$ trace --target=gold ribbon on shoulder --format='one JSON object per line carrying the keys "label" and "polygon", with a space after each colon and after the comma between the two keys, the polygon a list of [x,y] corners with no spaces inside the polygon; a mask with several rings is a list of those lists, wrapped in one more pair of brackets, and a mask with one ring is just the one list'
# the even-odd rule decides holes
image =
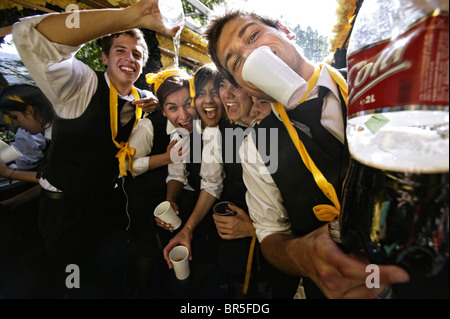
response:
{"label": "gold ribbon on shoulder", "polygon": [[[119,150],[115,157],[119,159],[119,169],[120,175],[127,176],[126,161],[128,159],[130,169],[132,164],[132,157],[135,153],[135,149],[129,146],[128,142],[124,142],[118,143],[115,139],[117,135],[118,131],[118,94],[116,89],[110,80],[110,124],[113,142]],[[133,127],[137,124],[142,115],[142,109],[136,105],[135,120]],[[141,99],[135,87],[133,85],[131,93],[136,100]]]}
{"label": "gold ribbon on shoulder", "polygon": [[[305,165],[312,174],[316,183],[328,199],[332,202],[334,206],[324,204],[315,206],[313,210],[317,218],[322,221],[331,221],[340,215],[341,206],[335,190],[332,184],[328,182],[323,174],[317,167],[299,138],[297,133],[290,120],[283,105],[279,103],[274,103],[274,108],[279,114],[289,134]],[[308,81],[308,89],[304,96],[299,103],[304,102],[309,94],[316,85],[321,71],[324,66],[327,69],[332,78],[337,84],[344,99],[345,104],[347,105],[348,88],[345,80],[339,72],[325,64],[319,64],[313,75]]]}

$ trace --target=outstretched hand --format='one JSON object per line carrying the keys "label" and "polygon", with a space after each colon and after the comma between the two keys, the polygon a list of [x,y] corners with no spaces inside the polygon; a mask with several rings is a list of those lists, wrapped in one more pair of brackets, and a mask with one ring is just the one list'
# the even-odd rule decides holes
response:
{"label": "outstretched hand", "polygon": [[315,282],[328,298],[374,298],[383,291],[387,285],[398,283],[403,283],[409,281],[409,276],[407,272],[399,266],[391,265],[379,265],[379,288],[369,288],[366,283],[369,274],[366,269],[369,263],[356,256],[348,255],[338,248],[329,235],[327,225],[326,225],[310,233],[303,238],[303,243],[309,246],[307,250],[309,255],[302,258],[302,262],[303,273],[309,277]]}

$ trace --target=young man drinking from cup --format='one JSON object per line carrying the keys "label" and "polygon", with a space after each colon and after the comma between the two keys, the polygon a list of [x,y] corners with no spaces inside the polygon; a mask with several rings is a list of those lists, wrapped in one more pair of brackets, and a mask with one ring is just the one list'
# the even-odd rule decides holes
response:
{"label": "young man drinking from cup", "polygon": [[[339,215],[336,200],[338,193],[330,198],[325,196],[300,156],[297,147],[299,139],[305,146],[309,156],[319,168],[319,173],[331,182],[331,190],[340,191],[348,164],[348,150],[345,144],[345,108],[346,84],[342,77],[326,64],[314,65],[305,59],[300,48],[292,42],[293,37],[289,30],[276,21],[253,13],[236,10],[226,13],[211,20],[206,32],[210,54],[218,69],[252,95],[273,102],[273,113],[259,123],[259,128],[277,128],[279,138],[275,141],[278,145],[279,163],[277,172],[269,172],[251,135],[242,149],[247,150],[247,155],[257,159],[256,163],[243,158],[243,168],[244,180],[247,186],[247,203],[264,255],[273,265],[296,278],[287,280],[294,284],[284,288],[287,298],[293,298],[301,276],[306,290],[306,297],[344,298],[373,298],[380,294],[386,285],[408,281],[410,276],[402,269],[395,266],[380,266],[381,286],[375,290],[366,287],[366,263],[343,253],[330,237],[327,223]],[[269,51],[267,56],[272,60],[285,62],[264,71],[272,76],[262,77],[251,72],[243,72],[247,60],[256,49]],[[276,76],[280,68],[292,77],[297,77],[297,86],[281,101],[279,92],[270,90],[276,86],[264,85],[285,80]],[[304,121],[305,115],[301,114],[301,110],[308,110],[316,124]],[[244,78],[259,79],[264,91]],[[327,209],[319,211],[316,217],[312,209],[323,204],[327,205]]]}

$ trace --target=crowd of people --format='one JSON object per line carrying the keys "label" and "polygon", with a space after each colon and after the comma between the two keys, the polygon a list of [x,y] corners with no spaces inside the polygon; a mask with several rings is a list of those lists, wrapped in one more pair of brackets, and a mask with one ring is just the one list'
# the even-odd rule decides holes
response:
{"label": "crowd of people", "polygon": [[[380,266],[380,287],[371,289],[366,286],[367,262],[344,253],[329,236],[328,220],[315,215],[313,207],[331,202],[320,189],[299,155],[290,133],[303,142],[311,157],[339,195],[348,165],[349,156],[345,138],[346,116],[346,86],[342,75],[330,67],[309,62],[292,40],[292,34],[277,21],[249,12],[234,10],[210,19],[206,33],[208,47],[213,63],[202,67],[192,77],[177,67],[146,75],[148,88],[135,88],[134,84],[148,58],[148,50],[139,28],[148,28],[174,37],[180,27],[167,29],[162,23],[156,0],[143,0],[133,6],[120,9],[86,10],[80,12],[80,29],[65,28],[66,14],[49,14],[24,18],[13,26],[13,39],[24,63],[38,87],[22,87],[16,92],[3,91],[0,103],[1,110],[10,116],[15,125],[33,134],[45,133],[51,143],[33,180],[41,189],[38,219],[40,242],[36,245],[46,260],[37,273],[46,273],[46,284],[32,278],[22,287],[26,296],[66,298],[121,298],[133,296],[140,298],[195,298],[213,273],[219,273],[221,282],[216,287],[225,287],[231,298],[375,298],[389,285],[409,281],[408,272],[393,265]],[[242,79],[242,67],[248,55],[260,46],[267,46],[305,81],[304,99],[290,109],[286,109],[271,97]],[[73,57],[81,45],[102,37],[102,56],[107,72],[96,72]],[[177,244],[189,248],[191,274],[187,282],[175,280],[168,254]],[[182,226],[178,229],[152,215],[156,206],[167,199],[181,218]],[[81,273],[80,287],[67,287],[67,265],[76,265]],[[220,216],[212,213],[214,204],[227,200],[234,216]],[[0,163],[0,176],[18,180],[22,174]],[[24,123],[29,113],[40,123],[37,131]],[[269,170],[267,156],[278,161],[277,170]],[[313,122],[305,122],[302,109],[311,110]],[[324,139],[319,138],[318,130],[329,132]],[[277,129],[276,138],[270,135],[271,129]],[[37,91],[30,100],[25,94]],[[160,285],[154,286],[156,272]],[[283,121],[286,113],[292,121]]]}

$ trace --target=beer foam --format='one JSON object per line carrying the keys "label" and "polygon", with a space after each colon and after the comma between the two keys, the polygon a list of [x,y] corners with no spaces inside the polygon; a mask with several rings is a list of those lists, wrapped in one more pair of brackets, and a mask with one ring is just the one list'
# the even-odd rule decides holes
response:
{"label": "beer foam", "polygon": [[350,153],[355,159],[369,166],[399,172],[424,173],[440,173],[449,171],[449,159],[448,112],[442,111],[409,111],[405,112],[382,113],[390,121],[374,134],[364,124],[370,119],[371,115],[355,118],[348,121],[347,135]]}

